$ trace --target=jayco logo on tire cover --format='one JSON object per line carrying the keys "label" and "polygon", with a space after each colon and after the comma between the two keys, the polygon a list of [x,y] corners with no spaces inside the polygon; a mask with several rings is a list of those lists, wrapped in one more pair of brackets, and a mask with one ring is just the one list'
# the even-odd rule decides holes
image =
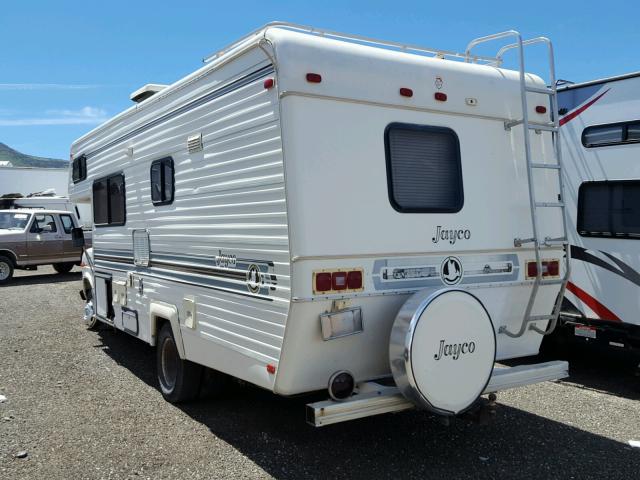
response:
{"label": "jayco logo on tire cover", "polygon": [[438,352],[434,355],[434,359],[437,361],[444,357],[450,356],[453,360],[457,360],[461,355],[472,354],[474,353],[476,346],[475,342],[471,341],[470,342],[447,344],[443,338],[439,344],[439,348]]}

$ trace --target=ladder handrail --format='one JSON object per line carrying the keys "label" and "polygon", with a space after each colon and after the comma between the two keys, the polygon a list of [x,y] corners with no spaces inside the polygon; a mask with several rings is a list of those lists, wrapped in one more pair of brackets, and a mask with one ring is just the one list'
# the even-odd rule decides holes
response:
{"label": "ladder handrail", "polygon": [[[553,332],[556,326],[566,286],[571,270],[567,231],[567,217],[566,206],[562,197],[564,193],[561,150],[558,136],[559,122],[553,43],[546,37],[537,37],[523,41],[518,35],[517,42],[502,47],[496,56],[501,65],[502,57],[506,51],[517,48],[519,53],[521,98],[522,98],[523,117],[521,123],[523,128],[529,188],[530,208],[532,221],[534,250],[537,269],[537,273],[525,311],[520,328],[517,332],[511,332],[504,326],[499,327],[499,332],[513,338],[522,336],[528,328],[543,335],[547,335]],[[558,185],[560,194],[559,205],[562,211],[562,223],[565,254],[564,260],[565,268],[563,277],[560,282],[561,288],[550,316],[551,321],[545,332],[532,323],[538,319],[531,314],[539,288],[543,281],[542,274],[542,264],[540,256],[540,243],[538,239],[537,208],[533,178],[533,164],[531,160],[530,140],[529,136],[531,127],[528,117],[527,89],[524,68],[524,47],[537,43],[545,43],[548,49],[549,57],[549,71],[551,87],[548,92],[551,100],[551,109],[553,117],[553,130],[554,151],[558,168]],[[544,244],[549,244],[549,238],[545,238]],[[518,238],[514,242],[518,246]]]}
{"label": "ladder handrail", "polygon": [[[514,30],[509,30],[481,37],[476,38],[470,41],[465,50],[465,60],[468,64],[472,58],[482,58],[478,56],[471,56],[471,50],[476,46],[480,44],[509,37],[514,36],[518,39],[518,43],[522,43],[522,36],[518,31]],[[496,64],[498,64],[498,59],[496,56]]]}
{"label": "ladder handrail", "polygon": [[[377,39],[354,34],[350,34],[312,27],[304,25],[281,21],[272,21],[244,36],[216,52],[204,57],[203,62],[208,63],[216,59],[234,49],[253,37],[262,34],[270,28],[279,28],[306,33],[312,35],[316,35],[359,43],[396,49],[402,51],[407,51],[433,55],[434,57],[449,58],[464,61],[468,61],[466,55],[456,52],[403,43]],[[494,66],[498,60],[493,57],[481,56],[475,56],[474,59]]]}

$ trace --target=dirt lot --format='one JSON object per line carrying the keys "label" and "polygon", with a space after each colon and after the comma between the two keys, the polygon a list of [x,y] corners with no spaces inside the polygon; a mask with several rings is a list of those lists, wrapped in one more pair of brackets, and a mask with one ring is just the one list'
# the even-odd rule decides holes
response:
{"label": "dirt lot", "polygon": [[[105,327],[97,332],[87,331],[81,322],[82,301],[78,297],[80,274],[57,275],[48,267],[35,272],[19,272],[11,285],[0,288],[0,394],[8,398],[0,407],[0,479],[162,478],[456,478],[639,478],[640,448],[630,448],[628,440],[640,440],[640,381],[631,370],[589,355],[574,362],[569,380],[513,390],[500,394],[497,421],[485,427],[458,421],[447,427],[425,413],[409,412],[366,419],[316,430],[304,423],[304,399],[284,399],[248,386],[237,386],[223,399],[206,398],[180,408],[166,403],[154,386],[154,350],[133,338]],[[15,458],[15,454],[26,450],[26,458]]]}

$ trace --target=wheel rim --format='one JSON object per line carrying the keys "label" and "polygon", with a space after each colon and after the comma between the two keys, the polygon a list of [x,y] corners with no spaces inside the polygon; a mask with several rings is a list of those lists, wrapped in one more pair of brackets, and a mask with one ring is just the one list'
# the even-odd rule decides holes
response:
{"label": "wheel rim", "polygon": [[175,387],[178,367],[178,355],[176,346],[174,340],[171,338],[166,338],[163,343],[161,349],[161,360],[162,382],[166,389],[170,391]]}
{"label": "wheel rim", "polygon": [[5,280],[9,277],[10,271],[10,267],[7,263],[3,262],[0,262],[0,282],[1,280]]}

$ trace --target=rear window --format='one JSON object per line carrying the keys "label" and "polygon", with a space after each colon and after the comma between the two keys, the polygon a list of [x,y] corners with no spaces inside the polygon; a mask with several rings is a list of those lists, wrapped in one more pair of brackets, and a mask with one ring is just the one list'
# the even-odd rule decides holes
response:
{"label": "rear window", "polygon": [[399,123],[392,123],[385,129],[385,144],[387,168],[388,193],[391,205],[399,212],[408,213],[454,213],[461,210],[464,202],[459,140],[455,132],[449,128]]}
{"label": "rear window", "polygon": [[578,198],[578,218],[577,225],[578,233],[583,236],[618,237],[625,237],[640,238],[640,180],[616,181],[586,182],[580,186]]}

